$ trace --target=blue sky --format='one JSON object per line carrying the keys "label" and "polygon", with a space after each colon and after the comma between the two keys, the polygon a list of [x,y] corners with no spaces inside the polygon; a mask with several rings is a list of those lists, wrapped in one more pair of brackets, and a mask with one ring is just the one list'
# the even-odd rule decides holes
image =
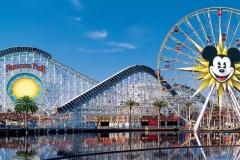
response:
{"label": "blue sky", "polygon": [[188,14],[203,8],[221,6],[240,9],[240,3],[235,0],[202,0],[198,1],[182,0],[173,0],[169,1],[163,0],[89,0],[10,0],[6,1],[1,1],[0,10],[0,27],[1,25],[0,35],[1,39],[0,44],[0,49],[3,49],[15,46],[27,46],[36,47],[52,54],[54,59],[98,81],[102,81],[117,72],[131,65],[140,64],[156,69],[158,53],[163,40],[171,28],[181,19]]}

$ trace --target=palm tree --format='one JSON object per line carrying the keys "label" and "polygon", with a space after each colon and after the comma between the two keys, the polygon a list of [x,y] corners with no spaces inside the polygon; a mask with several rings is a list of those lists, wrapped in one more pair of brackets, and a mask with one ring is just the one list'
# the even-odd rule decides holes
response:
{"label": "palm tree", "polygon": [[136,102],[131,100],[127,100],[129,101],[125,102],[125,104],[129,109],[129,128],[131,128],[131,111],[133,106],[139,106],[139,103]]}
{"label": "palm tree", "polygon": [[219,111],[219,106],[215,103],[212,104],[213,111]]}
{"label": "palm tree", "polygon": [[39,159],[39,157],[35,154],[37,154],[35,150],[32,150],[28,152],[29,151],[20,151],[22,150],[18,151],[17,150],[16,155],[12,160],[25,159],[23,160],[34,159]]}
{"label": "palm tree", "polygon": [[[192,103],[188,101],[188,102],[185,103],[186,117],[186,118],[189,122],[189,129],[191,127],[190,116],[190,107],[192,104]],[[188,115],[188,119],[187,117]]]}
{"label": "palm tree", "polygon": [[161,100],[158,100],[154,102],[153,105],[155,107],[158,109],[158,128],[159,128],[161,120],[160,117],[161,119],[160,115],[162,113],[160,113],[162,108],[167,106],[167,103],[166,102]]}
{"label": "palm tree", "polygon": [[25,111],[25,121],[26,137],[26,142],[25,140],[25,136],[24,139],[25,147],[25,151],[18,151],[17,154],[18,156],[22,156],[26,158],[27,157],[36,155],[36,152],[34,150],[30,150],[28,153],[28,118],[27,114],[29,113],[33,114],[37,112],[38,111],[38,107],[36,102],[34,101],[32,97],[28,96],[24,96],[19,98],[18,98],[15,103],[15,109],[16,113],[24,113]]}
{"label": "palm tree", "polygon": [[15,105],[15,109],[16,113],[24,113],[25,111],[25,122],[26,136],[28,133],[28,118],[27,114],[29,113],[33,114],[37,112],[38,111],[38,107],[36,102],[31,97],[27,96],[23,96],[16,100]]}

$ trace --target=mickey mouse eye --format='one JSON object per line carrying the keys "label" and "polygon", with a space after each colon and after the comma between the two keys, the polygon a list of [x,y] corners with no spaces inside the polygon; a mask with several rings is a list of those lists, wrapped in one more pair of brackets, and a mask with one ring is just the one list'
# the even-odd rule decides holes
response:
{"label": "mickey mouse eye", "polygon": [[223,63],[223,68],[227,69],[226,68],[226,62]]}
{"label": "mickey mouse eye", "polygon": [[221,66],[220,62],[218,62],[218,68],[222,67]]}

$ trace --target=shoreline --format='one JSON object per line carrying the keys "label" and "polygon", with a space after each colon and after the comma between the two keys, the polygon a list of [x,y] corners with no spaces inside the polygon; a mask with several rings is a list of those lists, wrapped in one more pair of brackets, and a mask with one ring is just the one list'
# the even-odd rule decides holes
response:
{"label": "shoreline", "polygon": [[[129,128],[99,128],[93,129],[95,128],[83,129],[58,129],[60,130],[52,129],[48,130],[43,128],[38,128],[36,129],[28,129],[28,135],[44,135],[51,134],[49,135],[60,134],[68,134],[87,133],[97,133],[110,132],[108,133],[117,132],[137,132],[144,131],[148,132],[155,131],[160,131],[167,132],[171,131],[175,132],[180,130],[177,128]],[[24,128],[13,128],[7,129],[3,128],[5,129],[0,129],[0,137],[11,137],[26,136],[26,129]]]}
{"label": "shoreline", "polygon": [[[156,131],[169,132],[176,132],[189,133],[193,133],[193,131],[192,130],[175,128],[130,128],[95,128],[97,129],[92,128],[86,129],[87,128],[81,129],[58,129],[60,130],[52,129],[48,130],[43,128],[39,128],[35,129],[28,129],[28,134],[29,136],[34,135],[47,135],[66,134],[70,134],[89,133],[108,133],[127,132],[152,132]],[[3,128],[1,129],[0,130],[0,137],[13,137],[26,136],[26,129],[22,128],[13,128],[7,129]],[[219,133],[221,132],[226,133],[239,133],[239,130],[237,129],[235,130],[200,130],[196,133],[210,133],[208,132]]]}

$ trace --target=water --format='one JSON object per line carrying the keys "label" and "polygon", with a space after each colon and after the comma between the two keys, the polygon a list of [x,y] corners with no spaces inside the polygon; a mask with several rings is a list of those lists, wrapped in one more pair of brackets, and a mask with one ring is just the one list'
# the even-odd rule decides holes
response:
{"label": "water", "polygon": [[139,159],[143,160],[150,159],[148,160],[157,159],[235,159],[240,159],[240,134],[236,133],[199,133],[194,135],[193,133],[169,132],[126,132],[122,133],[91,133],[56,135],[37,136],[21,137],[0,137],[0,155],[3,160],[17,159],[16,153],[19,151],[24,151],[28,148],[28,151],[36,151],[36,156],[29,159],[47,159],[70,156],[83,155],[77,159],[119,159]]}

